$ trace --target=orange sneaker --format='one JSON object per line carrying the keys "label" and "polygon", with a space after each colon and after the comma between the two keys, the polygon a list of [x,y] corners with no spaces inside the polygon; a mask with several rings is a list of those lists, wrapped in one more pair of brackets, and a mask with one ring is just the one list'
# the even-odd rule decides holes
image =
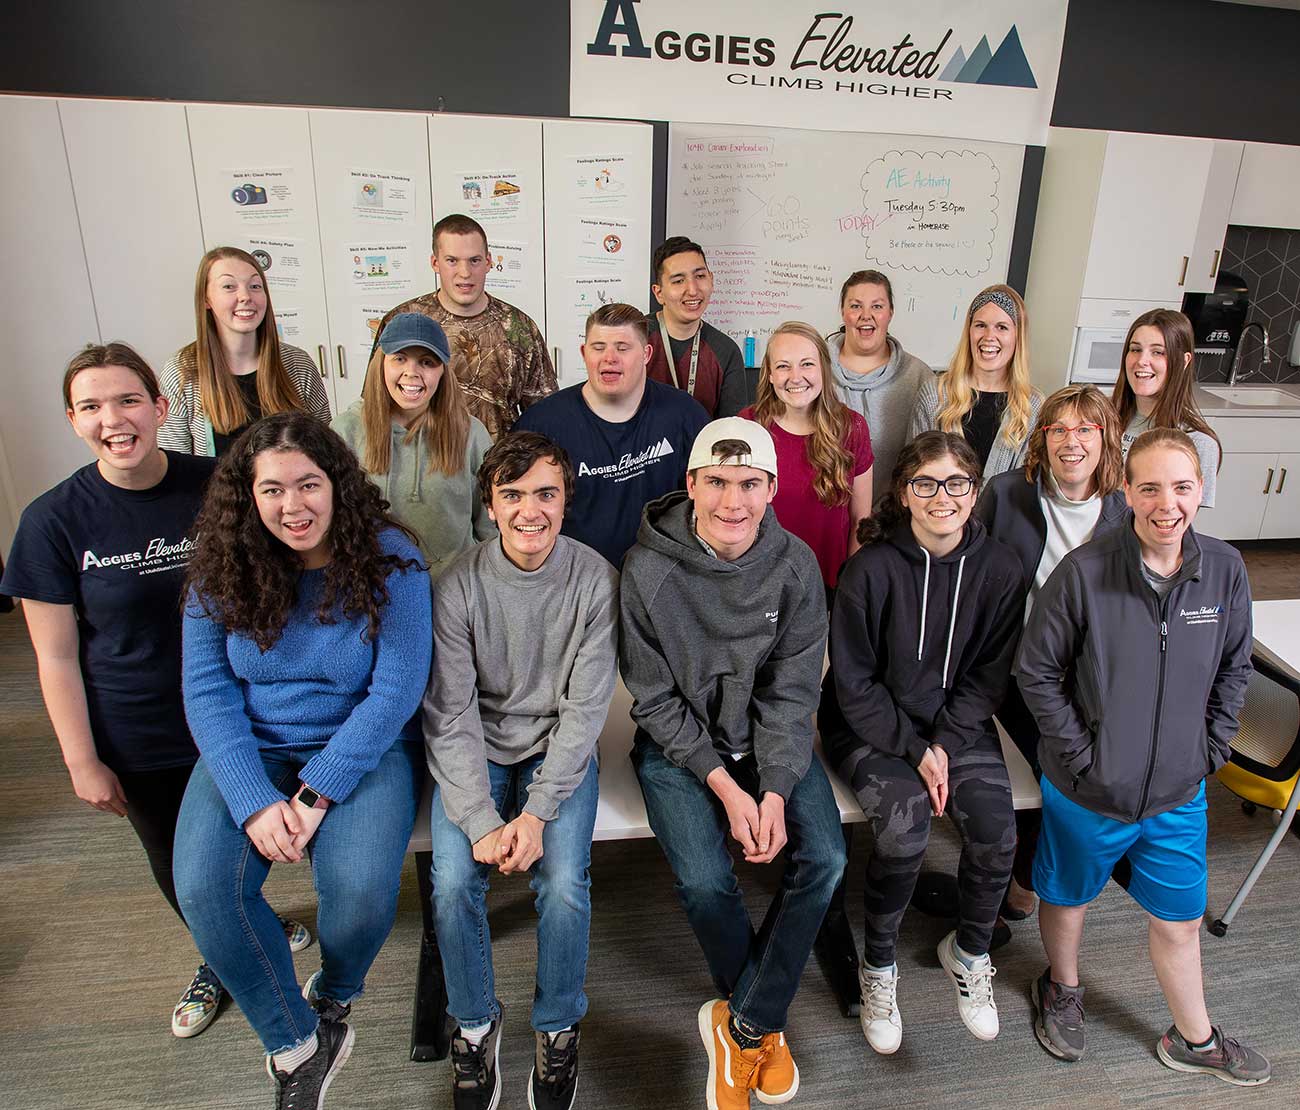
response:
{"label": "orange sneaker", "polygon": [[755,1093],[760,1102],[767,1104],[782,1104],[794,1098],[799,1089],[799,1070],[792,1057],[782,1031],[765,1035],[764,1047],[768,1052],[767,1057],[760,1066],[756,1076]]}
{"label": "orange sneaker", "polygon": [[766,1039],[755,1049],[741,1049],[730,1034],[728,1005],[725,1000],[715,999],[703,1004],[698,1013],[698,1028],[709,1058],[709,1072],[706,1099],[708,1110],[749,1110],[749,1093],[755,1086],[759,1069],[771,1053]]}

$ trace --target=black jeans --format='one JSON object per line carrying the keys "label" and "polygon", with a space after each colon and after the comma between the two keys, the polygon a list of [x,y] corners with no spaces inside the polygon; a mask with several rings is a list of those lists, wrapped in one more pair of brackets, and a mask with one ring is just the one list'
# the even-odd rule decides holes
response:
{"label": "black jeans", "polygon": [[173,878],[173,851],[178,813],[194,764],[147,771],[116,773],[127,801],[127,816],[145,851],[152,874],[164,897],[183,922]]}

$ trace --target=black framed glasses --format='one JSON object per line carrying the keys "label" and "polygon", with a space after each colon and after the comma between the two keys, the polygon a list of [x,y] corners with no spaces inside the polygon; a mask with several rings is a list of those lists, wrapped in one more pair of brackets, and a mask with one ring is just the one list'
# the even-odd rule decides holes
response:
{"label": "black framed glasses", "polygon": [[933,498],[942,486],[947,495],[956,498],[969,494],[974,486],[974,480],[966,476],[954,475],[942,480],[926,477],[918,477],[907,480],[908,488],[917,496],[923,499]]}

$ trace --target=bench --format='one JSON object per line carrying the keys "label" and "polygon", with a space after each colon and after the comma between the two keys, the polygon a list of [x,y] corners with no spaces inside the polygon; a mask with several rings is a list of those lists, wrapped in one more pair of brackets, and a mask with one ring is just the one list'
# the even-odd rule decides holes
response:
{"label": "bench", "polygon": [[[635,727],[630,716],[632,697],[619,676],[599,742],[599,798],[593,837],[595,841],[625,840],[652,837],[641,790],[630,759]],[[418,855],[417,866],[425,928],[418,971],[412,1030],[411,1059],[419,1061],[445,1058],[449,1049],[451,1031],[445,1017],[446,998],[431,911],[431,880],[429,874],[431,843],[429,828],[431,787],[426,786],[408,850]],[[999,724],[998,730],[1009,774],[1015,809],[1032,809],[1041,807],[1040,788],[1024,758]],[[843,824],[853,824],[867,819],[852,793],[835,772],[826,767]],[[815,741],[816,756],[824,762],[819,741]]]}

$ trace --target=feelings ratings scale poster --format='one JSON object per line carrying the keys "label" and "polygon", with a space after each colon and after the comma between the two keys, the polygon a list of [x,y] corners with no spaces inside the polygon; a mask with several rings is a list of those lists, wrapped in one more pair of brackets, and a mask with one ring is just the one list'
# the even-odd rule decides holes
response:
{"label": "feelings ratings scale poster", "polygon": [[936,367],[946,366],[962,332],[965,308],[976,291],[1006,279],[1024,152],[1023,146],[932,138],[749,127],[672,124],[670,134],[668,229],[692,237],[705,247],[716,285],[706,318],[739,341],[753,329],[760,358],[768,336],[783,320],[802,319],[826,334],[840,327],[839,290],[850,273],[873,268],[890,276],[896,307],[891,332],[908,351]]}

